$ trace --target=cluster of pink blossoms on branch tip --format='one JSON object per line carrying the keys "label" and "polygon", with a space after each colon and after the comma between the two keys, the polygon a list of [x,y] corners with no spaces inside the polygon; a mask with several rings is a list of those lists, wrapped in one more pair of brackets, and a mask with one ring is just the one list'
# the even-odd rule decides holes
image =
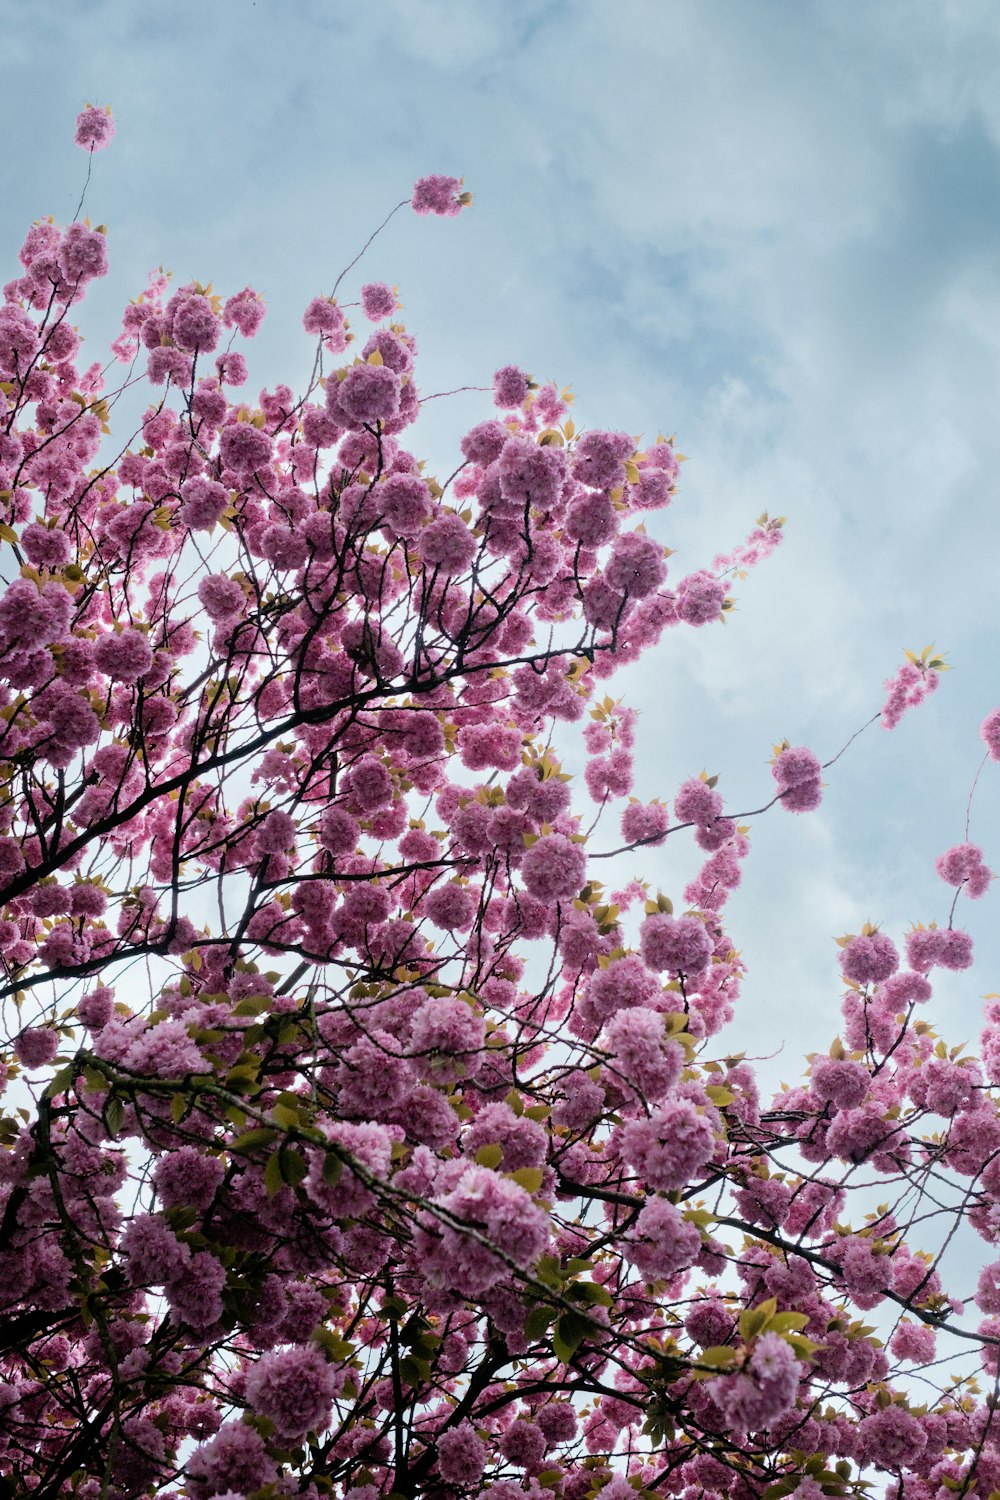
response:
{"label": "cluster of pink blossoms on branch tip", "polygon": [[92,152],[100,150],[107,146],[116,133],[116,127],[110,106],[101,107],[88,104],[76,118],[75,144]]}
{"label": "cluster of pink blossoms on branch tip", "polygon": [[[1000,1344],[1000,1000],[988,999],[978,1060],[939,1034],[930,973],[971,966],[972,936],[951,926],[915,925],[901,945],[874,925],[841,940],[842,1035],[771,1099],[751,1061],[725,1044],[746,972],[724,913],[748,866],[750,814],[729,814],[715,777],[693,775],[646,802],[632,795],[642,737],[636,713],[599,687],[621,667],[726,615],[727,582],[774,550],[782,524],[762,516],[746,541],[673,580],[662,531],[681,468],[672,441],[575,426],[571,394],[507,364],[493,375],[491,409],[457,441],[454,473],[439,480],[417,454],[418,350],[392,286],[367,282],[353,300],[303,298],[314,371],[300,392],[278,381],[252,394],[243,349],[266,315],[258,292],[153,276],[127,309],[112,354],[134,369],[113,389],[103,360],[86,365],[75,310],[109,265],[104,231],[43,220],[29,229],[0,311],[0,1481],[13,1492],[91,1500],[375,1500],[433,1494],[506,1500],[630,1500],[638,1493],[734,1500],[861,1493],[874,1482],[914,1500],[1000,1489],[1000,1442],[988,1389]],[[606,889],[603,862],[667,840],[693,863],[681,909],[629,872]],[[801,813],[820,804],[822,764],[810,749],[775,746],[773,801]],[[973,898],[989,894],[985,855],[967,839],[938,858],[942,879]],[[944,665],[924,652],[893,681],[885,722],[927,694]],[[415,212],[453,218],[470,199],[457,178],[431,175],[412,190]],[[986,1246],[966,1285],[942,1257],[960,1218]],[[126,384],[144,393],[135,436],[116,446],[111,420]],[[75,139],[92,153],[114,134],[110,113],[88,106]],[[625,847],[594,848],[609,802]],[[981,726],[990,757],[1000,760],[1000,709]],[[371,328],[355,341],[345,309],[358,306]]]}
{"label": "cluster of pink blossoms on branch tip", "polygon": [[928,646],[918,655],[909,651],[905,651],[906,659],[893,678],[886,681],[887,697],[881,713],[882,727],[889,730],[894,729],[908,710],[920,704],[928,695],[936,690],[940,681],[940,673],[948,669],[943,657],[934,655],[932,647]]}

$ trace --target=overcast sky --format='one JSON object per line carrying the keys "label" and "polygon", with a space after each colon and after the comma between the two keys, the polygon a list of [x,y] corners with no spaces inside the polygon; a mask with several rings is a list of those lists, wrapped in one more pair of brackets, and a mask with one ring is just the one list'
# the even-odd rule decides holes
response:
{"label": "overcast sky", "polygon": [[[752,971],[733,1036],[768,1051],[786,1040],[779,1076],[797,1078],[802,1050],[826,1048],[839,1023],[835,935],[878,920],[898,942],[911,921],[946,920],[949,891],[934,876],[933,856],[962,838],[966,798],[981,755],[976,726],[1000,698],[996,627],[1000,208],[1000,13],[992,0],[424,0],[149,0],[25,1],[4,14],[5,143],[0,169],[0,241],[8,280],[24,227],[37,215],[72,216],[86,165],[71,136],[83,102],[112,103],[119,136],[95,161],[87,210],[108,225],[112,272],[81,313],[96,352],[117,329],[117,313],[156,264],[231,292],[249,282],[263,290],[270,310],[254,350],[257,382],[302,381],[311,353],[299,320],[419,174],[463,174],[476,206],[453,222],[398,215],[361,264],[359,279],[397,282],[419,347],[422,391],[483,384],[507,361],[575,389],[577,424],[671,434],[689,457],[679,499],[655,524],[680,577],[739,541],[762,509],[788,517],[785,547],[739,588],[739,609],[725,627],[669,633],[655,659],[620,683],[641,711],[640,792],[668,795],[682,777],[708,768],[737,811],[767,799],[770,744],[785,737],[828,758],[877,707],[904,648],[935,642],[954,666],[936,695],[891,735],[873,727],[831,773],[822,812],[798,819],[777,809],[756,824],[743,888],[730,905],[732,933]],[[980,942],[977,970],[941,985],[932,1008],[954,1042],[976,1036],[981,993],[1000,988],[999,887],[959,916]],[[487,397],[462,396],[428,406],[418,437],[434,468],[445,473],[464,429],[488,414]],[[977,793],[971,832],[1000,870],[1000,773],[990,766]],[[646,857],[635,866],[676,897],[695,866],[689,846]]]}

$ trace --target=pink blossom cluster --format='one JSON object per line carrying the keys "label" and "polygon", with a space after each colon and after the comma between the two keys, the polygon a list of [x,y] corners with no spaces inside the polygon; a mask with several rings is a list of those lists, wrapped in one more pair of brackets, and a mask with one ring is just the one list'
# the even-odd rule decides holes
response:
{"label": "pink blossom cluster", "polygon": [[964,843],[953,847],[937,857],[935,863],[938,874],[946,883],[963,889],[970,899],[979,899],[986,894],[994,877],[992,872],[985,864],[982,851],[976,844]]}
{"label": "pink blossom cluster", "polygon": [[928,695],[936,690],[940,681],[940,671],[918,659],[908,660],[901,665],[894,677],[886,681],[887,697],[881,712],[882,727],[890,730],[895,728],[908,710],[920,704]]}
{"label": "pink blossom cluster", "polygon": [[814,810],[821,802],[821,767],[816,755],[805,747],[794,748],[785,746],[777,755],[772,766],[772,774],[777,784],[782,806],[787,810],[795,813]]}
{"label": "pink blossom cluster", "polygon": [[[728,815],[713,777],[688,777],[661,801],[643,787],[641,720],[599,685],[650,654],[668,628],[716,622],[728,610],[727,583],[775,548],[781,524],[762,517],[746,541],[669,583],[665,530],[682,463],[672,441],[574,425],[571,393],[505,364],[440,479],[416,452],[422,361],[387,282],[303,299],[307,380],[250,391],[244,346],[266,316],[258,291],[152,277],[125,310],[111,360],[84,361],[79,305],[108,264],[104,231],[42,220],[30,228],[0,310],[0,613],[0,1092],[0,1489],[118,1499],[179,1489],[193,1500],[269,1495],[361,1500],[438,1490],[507,1500],[655,1494],[745,1500],[774,1488],[807,1499],[882,1473],[914,1500],[1000,1489],[1000,1441],[986,1388],[937,1377],[958,1344],[993,1378],[1000,1318],[1000,1000],[988,997],[978,1058],[949,1043],[928,975],[943,967],[959,993],[974,954],[971,933],[918,923],[902,938],[872,925],[841,939],[842,1027],[768,1100],[754,1061],[782,1041],[762,1020],[748,1056],[726,1039],[747,969],[722,912],[749,868],[749,819]],[[811,750],[781,744],[772,763],[776,802],[800,812],[819,805],[823,767]],[[976,898],[991,894],[985,854],[967,839],[938,858],[940,877]],[[885,723],[933,689],[944,664],[925,651],[892,681]],[[416,212],[452,218],[470,201],[459,180],[438,174],[413,188]],[[687,828],[695,861],[680,910],[650,886],[669,830],[671,862],[685,858]],[[985,1247],[963,1289],[942,1252],[960,1218]],[[122,451],[105,441],[127,385],[140,391],[135,436]],[[76,138],[91,153],[112,138],[110,114],[88,106]],[[626,846],[644,845],[644,881],[603,834],[612,800]],[[1000,760],[1000,709],[981,726],[989,757]],[[346,312],[373,325],[355,341]]]}

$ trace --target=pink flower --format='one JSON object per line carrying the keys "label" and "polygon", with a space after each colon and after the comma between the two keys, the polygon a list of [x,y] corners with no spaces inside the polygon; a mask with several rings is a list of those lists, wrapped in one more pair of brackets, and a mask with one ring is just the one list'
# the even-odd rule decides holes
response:
{"label": "pink flower", "polygon": [[435,926],[447,931],[467,931],[473,924],[478,904],[475,894],[467,888],[453,884],[434,888],[424,899],[421,910]]}
{"label": "pink flower", "polygon": [[192,1255],[190,1261],[177,1277],[168,1283],[165,1292],[172,1314],[195,1330],[211,1327],[220,1318],[223,1310],[222,1293],[226,1279],[225,1268],[209,1251],[198,1251]]}
{"label": "pink flower", "polygon": [[907,659],[899,669],[895,677],[884,682],[888,695],[881,714],[882,727],[888,730],[895,728],[909,708],[916,706],[928,695],[937,689],[940,679],[940,671],[921,662]]}
{"label": "pink flower", "polygon": [[432,174],[419,179],[414,186],[411,199],[411,205],[415,213],[422,215],[432,214],[437,216],[450,217],[457,216],[465,204],[459,199],[466,196],[462,193],[462,183],[460,179],[442,174]]}
{"label": "pink flower", "polygon": [[188,352],[200,351],[206,353],[214,350],[218,342],[220,330],[220,322],[209,301],[204,295],[190,291],[179,295],[178,305],[174,309],[171,329],[176,346]]}
{"label": "pink flower", "polygon": [[647,804],[632,802],[623,811],[620,824],[622,835],[628,843],[646,843],[657,844],[662,843],[669,825],[669,815],[667,807],[661,803],[655,801]]}
{"label": "pink flower", "polygon": [[240,476],[248,476],[264,467],[271,457],[272,442],[267,433],[247,422],[236,422],[224,428],[220,435],[220,453],[223,463]]}
{"label": "pink flower", "polygon": [[446,513],[434,520],[420,533],[418,543],[419,552],[425,563],[449,576],[453,576],[463,572],[468,568],[477,552],[477,542],[460,515]]}
{"label": "pink flower", "polygon": [[678,616],[687,623],[699,627],[721,618],[723,602],[726,596],[725,585],[708,572],[701,570],[681,580],[677,588],[676,604]]}
{"label": "pink flower", "polygon": [[88,106],[76,117],[75,144],[92,152],[103,149],[115,135],[116,128],[110,107]]}
{"label": "pink flower", "polygon": [[890,1405],[861,1420],[859,1431],[861,1449],[865,1456],[882,1468],[893,1469],[908,1467],[918,1460],[924,1451],[927,1441],[925,1430],[920,1421],[899,1405]]}
{"label": "pink flower", "polygon": [[783,807],[788,811],[801,812],[813,810],[821,802],[821,765],[814,753],[805,747],[793,748],[789,747],[780,752],[772,766],[772,774],[777,783]]}
{"label": "pink flower", "polygon": [[0,600],[0,637],[8,648],[22,647],[33,650],[50,644],[60,638],[67,629],[72,611],[72,602],[62,585],[51,581],[40,588],[33,580],[26,578],[13,581]]}
{"label": "pink flower", "polygon": [[661,1104],[650,1117],[630,1122],[624,1127],[622,1142],[623,1155],[642,1180],[655,1191],[670,1192],[683,1188],[700,1173],[714,1152],[714,1136],[707,1120],[688,1099]]}
{"label": "pink flower", "polygon": [[[488,467],[499,457],[511,435],[507,427],[498,420],[489,420],[474,426],[461,440],[460,447],[463,454],[470,462],[484,469]],[[500,371],[494,378],[495,382],[504,372]],[[513,405],[519,405],[521,401],[515,401]],[[522,372],[515,372],[520,376]]]}
{"label": "pink flower", "polygon": [[114,991],[107,987],[102,986],[84,996],[77,1004],[77,1016],[81,1023],[92,1031],[100,1030],[110,1020],[114,1010]]}
{"label": "pink flower", "polygon": [[278,854],[286,852],[294,847],[297,834],[297,826],[293,817],[287,812],[275,809],[268,814],[256,832],[257,849],[263,854]]}
{"label": "pink flower", "polygon": [[862,985],[881,982],[889,978],[899,968],[899,956],[895,946],[886,934],[876,931],[866,935],[855,936],[841,949],[840,964],[845,978]]}
{"label": "pink flower", "polygon": [[365,316],[369,321],[376,322],[391,316],[399,306],[395,292],[386,283],[372,283],[362,286],[360,292],[362,308]]}
{"label": "pink flower", "polygon": [[624,1080],[636,1088],[646,1102],[655,1102],[671,1090],[678,1081],[684,1062],[684,1055],[680,1044],[667,1038],[662,1013],[641,1007],[617,1011],[605,1028],[605,1044]]}
{"label": "pink flower", "polygon": [[437,1440],[438,1471],[445,1483],[468,1487],[475,1485],[482,1476],[487,1462],[488,1450],[468,1421],[463,1421],[441,1433]]}
{"label": "pink flower", "polygon": [[337,336],[342,331],[345,321],[343,312],[334,299],[316,297],[310,301],[303,315],[303,328],[307,333],[324,337]]}
{"label": "pink flower", "polygon": [[723,799],[717,791],[699,778],[691,778],[682,784],[674,800],[674,811],[678,822],[689,822],[701,825],[711,824],[722,811]]}
{"label": "pink flower", "polygon": [[667,970],[694,975],[702,972],[708,967],[712,954],[712,944],[703,923],[695,917],[675,918],[664,913],[654,913],[644,920],[640,929],[640,949],[643,959],[650,968],[658,971]]}
{"label": "pink flower", "polygon": [[983,1268],[980,1273],[975,1298],[976,1305],[983,1313],[994,1314],[1000,1313],[1000,1260]]}
{"label": "pink flower", "polygon": [[624,1253],[647,1281],[669,1277],[693,1265],[701,1249],[701,1236],[696,1226],[684,1220],[678,1209],[665,1198],[657,1197],[648,1200],[640,1213],[634,1229],[626,1241]]}
{"label": "pink flower", "polygon": [[246,595],[238,582],[224,574],[208,574],[203,576],[198,585],[198,598],[210,620],[218,621],[242,614],[246,604]]}
{"label": "pink flower", "polygon": [[359,425],[370,425],[391,420],[400,411],[400,377],[386,365],[361,364],[353,367],[335,391],[339,409],[351,420]]}
{"label": "pink flower", "polygon": [[610,796],[627,796],[633,786],[633,774],[634,762],[630,752],[620,746],[605,756],[595,756],[593,760],[588,760],[583,776],[588,790],[595,802],[604,802]]}
{"label": "pink flower", "polygon": [[296,1443],[310,1432],[322,1433],[331,1422],[333,1398],[336,1390],[336,1372],[316,1346],[302,1345],[265,1354],[247,1371],[245,1383],[246,1399],[253,1410],[274,1422],[277,1436],[284,1442]]}
{"label": "pink flower", "polygon": [[70,558],[72,550],[71,539],[65,531],[57,528],[53,529],[38,523],[31,523],[21,532],[21,544],[29,561],[37,567],[56,569],[62,567]]}
{"label": "pink flower", "polygon": [[812,1089],[819,1099],[830,1102],[838,1109],[852,1109],[862,1103],[867,1096],[870,1086],[870,1078],[866,1069],[859,1063],[844,1059],[822,1058],[815,1063],[812,1070]]}
{"label": "pink flower", "polygon": [[544,901],[564,900],[578,895],[585,881],[586,873],[586,855],[583,847],[560,833],[541,837],[527,849],[521,867],[521,873],[525,888],[532,895]]}
{"label": "pink flower", "polygon": [[666,578],[667,568],[662,547],[649,537],[637,532],[630,532],[617,537],[604,575],[612,588],[633,598],[642,598],[654,592]]}
{"label": "pink flower", "polygon": [[195,1450],[188,1461],[189,1489],[194,1500],[209,1500],[227,1493],[244,1496],[270,1483],[276,1478],[276,1468],[266,1450],[264,1441],[253,1427],[238,1421],[225,1422],[215,1437]]}
{"label": "pink flower", "polygon": [[989,757],[995,761],[1000,761],[1000,706],[992,711],[983,721],[980,727],[980,736],[987,745]]}
{"label": "pink flower", "polygon": [[545,1130],[539,1123],[525,1116],[517,1116],[507,1103],[486,1105],[478,1114],[466,1133],[463,1146],[468,1155],[473,1156],[483,1146],[498,1145],[502,1152],[500,1167],[504,1172],[512,1172],[524,1167],[541,1166],[547,1157],[548,1138]]}
{"label": "pink flower", "polygon": [[794,1405],[798,1392],[800,1368],[791,1347],[776,1333],[764,1333],[758,1337],[747,1373],[723,1376],[709,1382],[708,1389],[714,1401],[720,1408],[729,1429],[752,1431],[769,1427]]}
{"label": "pink flower", "polygon": [[234,387],[244,384],[248,377],[248,370],[245,358],[241,353],[231,351],[217,357],[215,362],[220,382]]}
{"label": "pink flower", "polygon": [[481,1060],[478,1056],[485,1042],[485,1027],[483,1019],[468,1004],[448,997],[434,997],[427,1000],[417,1012],[412,1022],[409,1053],[423,1062],[423,1070],[433,1081],[452,1082],[465,1075],[474,1074]]}
{"label": "pink flower", "polygon": [[[491,1244],[510,1258],[522,1270],[534,1264],[545,1249],[549,1238],[549,1217],[516,1182],[485,1168],[464,1162],[449,1164],[442,1190],[432,1200],[458,1220],[483,1227]],[[421,1272],[431,1285],[459,1289],[466,1295],[479,1296],[507,1275],[506,1267],[491,1250],[465,1234],[428,1216],[414,1240]]]}
{"label": "pink flower", "polygon": [[515,1466],[530,1471],[538,1468],[547,1448],[547,1440],[543,1431],[533,1422],[522,1418],[514,1421],[506,1430],[500,1439],[499,1448],[504,1457]]}
{"label": "pink flower", "polygon": [[127,627],[119,632],[100,636],[95,644],[93,660],[96,668],[114,680],[129,682],[135,682],[148,671],[153,661],[153,653],[146,634],[132,627]]}
{"label": "pink flower", "polygon": [[896,1358],[913,1362],[922,1365],[930,1363],[935,1358],[936,1339],[933,1329],[923,1324],[914,1323],[904,1319],[900,1323],[892,1337],[889,1347]]}
{"label": "pink flower", "polygon": [[629,954],[615,960],[605,968],[596,970],[590,977],[585,999],[588,1012],[592,1015],[598,1028],[620,1009],[647,1005],[659,992],[659,983],[637,954]]}
{"label": "pink flower", "polygon": [[153,1176],[160,1202],[167,1208],[187,1205],[203,1211],[210,1206],[225,1176],[225,1163],[221,1157],[205,1154],[201,1149],[183,1143],[156,1161]]}
{"label": "pink flower", "polygon": [[964,887],[970,899],[977,899],[986,894],[994,874],[984,865],[982,849],[970,843],[965,843],[951,848],[936,859],[936,869],[943,880],[950,885]]}
{"label": "pink flower", "polygon": [[129,1279],[133,1286],[161,1286],[173,1281],[190,1261],[191,1253],[189,1245],[181,1242],[160,1215],[140,1214],[129,1222],[122,1237],[120,1248],[126,1260]]}
{"label": "pink flower", "polygon": [[377,502],[386,522],[396,536],[409,538],[417,535],[431,514],[431,496],[427,483],[418,475],[399,472],[390,475],[377,490]]}
{"label": "pink flower", "polygon": [[392,778],[384,763],[374,755],[368,755],[361,758],[350,770],[345,779],[345,785],[354,801],[362,812],[368,813],[385,806],[392,800]]}
{"label": "pink flower", "polygon": [[14,1054],[25,1068],[34,1069],[48,1066],[54,1059],[59,1049],[59,1037],[57,1032],[45,1027],[29,1027],[20,1032],[14,1043]]}
{"label": "pink flower", "polygon": [[520,765],[523,742],[523,735],[519,729],[490,724],[464,726],[459,730],[457,741],[462,764],[471,770],[481,771],[493,768],[512,771]]}
{"label": "pink flower", "polygon": [[880,1155],[888,1159],[906,1143],[897,1126],[892,1120],[886,1120],[876,1107],[870,1106],[840,1110],[834,1118],[827,1133],[827,1148],[831,1154],[857,1164]]}
{"label": "pink flower", "polygon": [[531,384],[530,377],[515,365],[508,365],[496,370],[493,379],[494,398],[496,406],[508,410],[520,407],[528,393]]}
{"label": "pink flower", "polygon": [[931,967],[938,966],[953,970],[961,970],[971,966],[973,959],[973,944],[971,936],[967,933],[956,929],[939,929],[932,927],[927,929],[917,928],[908,933],[906,938],[907,958],[911,967],[919,973],[926,973]]}
{"label": "pink flower", "polygon": [[356,849],[360,834],[360,826],[355,818],[345,809],[339,806],[333,806],[324,810],[319,819],[318,837],[320,844],[330,853],[335,856],[341,856],[352,852]]}
{"label": "pink flower", "polygon": [[575,1436],[578,1429],[578,1419],[573,1406],[567,1401],[548,1401],[537,1413],[538,1424],[545,1433],[550,1443],[555,1444],[568,1442]]}
{"label": "pink flower", "polygon": [[254,337],[265,315],[265,306],[258,293],[248,286],[239,293],[229,298],[224,307],[224,322],[227,327],[236,327],[244,337]]}
{"label": "pink flower", "polygon": [[618,530],[618,515],[609,496],[601,493],[583,492],[580,497],[571,504],[567,513],[564,530],[573,541],[590,548],[599,548],[612,539]]}
{"label": "pink flower", "polygon": [[562,450],[554,447],[541,447],[529,439],[514,437],[507,443],[496,465],[502,499],[522,509],[526,502],[542,510],[552,508],[557,502],[565,477],[565,458]]}
{"label": "pink flower", "polygon": [[633,452],[633,439],[625,432],[592,431],[583,434],[576,443],[571,460],[571,470],[575,478],[590,488],[597,490],[608,490],[624,484],[626,477],[625,462]]}

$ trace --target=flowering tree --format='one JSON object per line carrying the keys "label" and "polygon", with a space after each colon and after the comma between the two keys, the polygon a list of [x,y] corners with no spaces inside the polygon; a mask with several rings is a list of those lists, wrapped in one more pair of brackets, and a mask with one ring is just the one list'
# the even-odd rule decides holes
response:
{"label": "flowering tree", "polygon": [[[508,366],[493,381],[498,411],[462,437],[455,473],[438,483],[406,445],[419,405],[414,346],[387,285],[361,287],[360,314],[373,325],[353,357],[344,306],[320,295],[304,311],[316,363],[304,395],[281,385],[243,403],[244,354],[265,310],[250,287],[227,298],[157,276],[127,308],[114,352],[127,371],[112,390],[99,363],[83,369],[73,311],[108,264],[103,229],[34,224],[0,312],[0,488],[5,590],[0,601],[0,933],[7,1107],[0,1120],[0,1460],[2,1493],[54,1497],[491,1496],[491,1500],[851,1494],[988,1495],[1000,1484],[1000,1422],[994,1418],[1000,1332],[1000,1261],[982,1270],[971,1318],[945,1289],[940,1261],[962,1215],[991,1247],[1000,1232],[1000,1006],[991,1001],[980,1063],[949,1050],[934,1029],[930,971],[969,967],[972,943],[951,919],[893,939],[872,927],[842,940],[844,1035],[811,1059],[805,1083],[762,1103],[750,1063],[724,1047],[744,968],[721,914],[749,849],[748,823],[704,776],[672,789],[672,805],[630,798],[635,715],[601,687],[619,665],[652,651],[665,630],[711,625],[728,608],[727,584],[775,547],[782,523],[763,517],[741,547],[667,586],[667,549],[642,524],[671,503],[680,464],[671,442],[574,429],[567,396]],[[706,857],[678,904],[617,873],[630,849],[690,837]],[[807,748],[776,746],[772,805],[803,813],[820,803],[823,766]],[[925,651],[889,684],[885,727],[936,686],[943,662]],[[955,896],[983,897],[992,876],[968,838],[937,861]],[[456,179],[435,175],[414,188],[416,212],[455,215],[469,199]],[[111,408],[136,383],[146,391],[140,431],[112,448]],[[92,156],[114,133],[109,112],[86,109],[76,139]],[[582,721],[586,793],[575,800],[561,759]],[[982,727],[991,758],[1000,760],[1000,709]],[[585,797],[604,818],[586,827]]]}

